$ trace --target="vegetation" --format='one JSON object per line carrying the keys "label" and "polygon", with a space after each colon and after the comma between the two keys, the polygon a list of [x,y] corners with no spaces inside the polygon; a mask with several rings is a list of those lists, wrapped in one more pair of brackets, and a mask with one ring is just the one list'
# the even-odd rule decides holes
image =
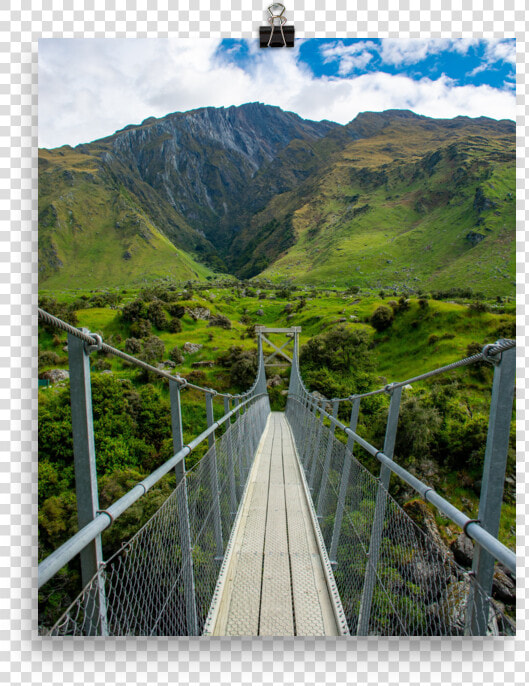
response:
{"label": "vegetation", "polygon": [[[202,385],[234,393],[247,389],[254,380],[256,369],[255,323],[271,326],[301,325],[301,368],[306,385],[328,397],[344,397],[417,374],[478,351],[485,344],[514,331],[514,304],[489,300],[487,311],[467,308],[475,297],[454,304],[431,298],[394,296],[394,307],[378,293],[277,287],[263,280],[252,284],[228,282],[177,284],[166,279],[143,289],[110,289],[106,292],[66,291],[43,294],[40,303],[103,336],[104,341],[155,364],[173,364],[168,369]],[[477,516],[478,490],[486,433],[492,371],[487,364],[458,371],[404,391],[396,450],[399,462],[422,477],[427,471],[433,486],[470,515]],[[94,353],[91,358],[94,417],[101,507],[107,506],[170,456],[172,448],[168,391],[166,384],[117,358]],[[76,517],[68,381],[39,391],[39,494],[40,558],[44,557],[77,530]],[[134,533],[171,491],[172,477],[168,476],[124,518],[104,533],[105,555]],[[79,583],[79,571],[74,562],[41,591],[44,621],[50,621],[71,597]],[[389,398],[378,395],[362,401],[358,432],[375,444],[382,445]],[[39,374],[58,368],[67,368],[66,333],[41,326],[39,345]],[[182,393],[185,442],[206,428],[203,394],[187,389]],[[500,537],[514,546],[514,511],[513,484],[507,485]],[[288,372],[271,368],[268,373],[280,382],[269,389],[273,409],[284,409]],[[392,312],[393,325],[381,331],[372,326],[373,314],[383,305]],[[392,493],[403,503],[413,495],[395,479],[391,483]],[[379,465],[359,449],[359,458],[377,474]],[[340,417],[347,422],[351,404],[341,403]],[[134,325],[146,326],[143,339],[132,335]],[[176,317],[182,330],[173,332],[165,323]],[[204,446],[191,454],[188,467],[203,454]],[[447,524],[442,526],[448,541],[457,532]],[[211,319],[230,322],[230,328],[209,325]],[[509,476],[514,474],[514,449],[509,455]],[[222,403],[215,399],[215,417],[223,415]],[[197,318],[208,310],[210,319]]]}

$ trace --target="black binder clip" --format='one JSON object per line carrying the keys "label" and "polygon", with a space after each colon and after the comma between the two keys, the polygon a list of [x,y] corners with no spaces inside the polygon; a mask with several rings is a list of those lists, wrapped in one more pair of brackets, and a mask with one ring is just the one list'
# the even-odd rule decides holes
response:
{"label": "black binder clip", "polygon": [[286,26],[286,19],[284,16],[285,8],[283,4],[279,3],[273,3],[267,8],[270,15],[268,19],[269,26],[262,26],[259,30],[260,48],[272,47],[294,47],[294,26]]}

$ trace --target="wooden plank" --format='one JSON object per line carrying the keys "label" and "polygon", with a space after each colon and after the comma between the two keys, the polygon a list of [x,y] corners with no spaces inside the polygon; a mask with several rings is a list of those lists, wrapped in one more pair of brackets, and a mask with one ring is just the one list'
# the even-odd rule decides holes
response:
{"label": "wooden plank", "polygon": [[253,466],[227,573],[213,634],[221,635],[339,635],[317,543],[289,427],[282,413],[272,413],[264,438]]}
{"label": "wooden plank", "polygon": [[273,446],[273,436],[275,424],[270,417],[260,449],[257,454],[249,477],[249,482],[239,523],[239,529],[236,534],[213,628],[212,635],[243,635],[254,636],[258,634],[261,593],[261,581],[267,502],[268,483],[270,459]]}

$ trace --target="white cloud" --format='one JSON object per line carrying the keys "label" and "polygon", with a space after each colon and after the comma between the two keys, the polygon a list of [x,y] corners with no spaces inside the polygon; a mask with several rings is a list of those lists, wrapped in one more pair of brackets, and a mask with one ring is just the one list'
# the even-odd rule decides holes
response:
{"label": "white cloud", "polygon": [[[256,41],[250,41],[251,66],[246,69],[216,58],[218,42],[213,40],[111,39],[50,39],[41,42],[39,56],[39,144],[48,148],[67,143],[73,145],[108,135],[128,124],[138,123],[150,116],[159,117],[174,111],[183,111],[204,106],[226,106],[258,101],[295,111],[302,117],[318,120],[326,118],[346,124],[361,111],[403,108],[433,117],[450,117],[461,115],[515,119],[515,97],[513,93],[484,86],[455,86],[449,78],[415,80],[406,76],[377,72],[349,78],[316,78],[308,66],[298,61],[299,47],[286,50],[259,50]],[[349,60],[364,60],[368,42],[356,51],[347,51],[335,43],[335,54]],[[413,46],[416,53],[420,46]]]}
{"label": "white cloud", "polygon": [[382,61],[387,64],[397,65],[409,65],[424,60],[430,55],[437,54],[444,51],[454,51],[460,54],[466,54],[472,45],[474,45],[479,41],[472,39],[383,39],[380,53]]}

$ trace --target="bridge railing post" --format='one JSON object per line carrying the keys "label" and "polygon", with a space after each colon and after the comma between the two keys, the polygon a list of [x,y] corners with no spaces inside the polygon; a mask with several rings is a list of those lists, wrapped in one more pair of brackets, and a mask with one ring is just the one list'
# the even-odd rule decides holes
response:
{"label": "bridge railing post", "polygon": [[[311,398],[309,393],[306,397],[306,404],[305,419],[307,423],[303,438],[304,442],[303,449],[302,462],[307,473],[309,473],[310,461],[314,448],[314,442],[318,429],[317,419],[318,403],[316,398]],[[311,399],[314,403],[311,409]]]}
{"label": "bridge railing post", "polygon": [[[186,613],[187,635],[193,636],[198,635],[198,628],[192,548],[189,513],[186,470],[184,457],[175,467],[177,509],[180,544],[182,557],[182,564]],[[180,386],[177,381],[169,381],[172,433],[174,454],[178,453],[183,448],[183,439]]]}
{"label": "bridge railing post", "polygon": [[[316,400],[315,405],[314,422],[317,422],[317,426],[316,439],[314,443],[311,460],[309,482],[309,486],[311,493],[313,493],[314,487],[314,482],[320,447],[323,430],[323,416],[322,412],[324,411],[326,400],[322,399],[321,401]],[[317,411],[321,402],[321,409],[319,421],[317,421]],[[310,451],[310,445],[309,447],[309,453]]]}
{"label": "bridge railing post", "polygon": [[[93,418],[89,355],[91,350],[85,342],[68,332],[68,356],[69,360],[71,412],[78,525],[80,530],[98,516],[99,506]],[[100,575],[97,579],[89,598],[85,615],[84,632],[89,635],[107,635],[107,616],[104,577]],[[80,552],[82,584],[84,588],[99,570],[103,560],[101,535],[99,535]],[[81,329],[85,333],[89,333],[88,329]]]}
{"label": "bridge railing post", "polygon": [[[320,488],[316,511],[318,519],[323,518],[323,508],[324,506],[330,467],[334,441],[334,437],[336,425],[332,423],[329,431],[327,447]],[[337,418],[339,404],[338,400],[332,400],[332,414],[333,418]]]}
{"label": "bridge railing post", "polygon": [[[234,425],[237,436],[236,441],[236,449],[239,471],[239,481],[240,497],[244,489],[245,477],[245,469],[243,463],[243,456],[241,434],[240,414],[237,410],[234,415],[236,420]],[[233,400],[234,408],[238,408],[240,401],[239,397],[235,397]]]}
{"label": "bridge railing post", "polygon": [[[493,536],[498,538],[509,442],[515,383],[516,348],[512,348],[501,353],[495,363],[487,439],[486,443],[478,517],[481,527]],[[466,632],[472,635],[486,635],[489,621],[489,604],[487,600],[492,592],[495,558],[475,542],[472,570],[474,578],[481,591],[471,584],[467,607]]]}
{"label": "bridge railing post", "polygon": [[[358,621],[357,635],[364,636],[368,633],[372,602],[383,531],[387,500],[387,495],[391,474],[390,468],[382,464],[379,480],[367,562]],[[398,423],[402,390],[401,385],[393,388],[389,385],[388,390],[391,396],[387,422],[383,452],[388,458],[393,458]]]}
{"label": "bridge railing post", "polygon": [[[342,472],[339,492],[329,556],[331,564],[335,568],[337,564],[337,551],[342,523],[346,497],[349,482],[351,466],[353,457],[354,441],[353,437],[349,435],[346,447]],[[349,427],[351,431],[356,432],[361,399],[355,398],[352,404]]]}
{"label": "bridge railing post", "polygon": [[[237,510],[237,503],[235,478],[233,452],[232,425],[229,419],[226,430],[226,447],[228,459],[228,467],[229,475],[228,473],[230,492],[230,510],[232,515],[235,515]],[[230,399],[228,396],[224,396],[224,413],[227,414],[230,410]]]}
{"label": "bridge railing post", "polygon": [[[224,554],[222,527],[218,478],[218,469],[216,455],[215,438],[215,434],[213,431],[208,438],[208,447],[210,451],[210,483],[213,512],[213,519],[216,547],[216,560],[221,561]],[[206,401],[206,410],[207,426],[210,427],[214,424],[213,399],[213,393],[205,393]]]}

